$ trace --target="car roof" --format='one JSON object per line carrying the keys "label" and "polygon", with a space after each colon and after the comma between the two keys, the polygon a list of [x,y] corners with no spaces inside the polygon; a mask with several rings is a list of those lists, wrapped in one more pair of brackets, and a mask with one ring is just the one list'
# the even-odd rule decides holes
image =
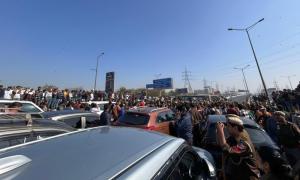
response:
{"label": "car roof", "polygon": [[[226,122],[226,116],[224,115],[209,115],[208,117],[208,121],[211,123],[224,122]],[[259,128],[259,125],[253,120],[247,117],[240,117],[243,122],[244,125],[251,126]]]}
{"label": "car roof", "polygon": [[96,114],[88,111],[76,110],[62,110],[60,111],[52,111],[40,113],[44,116],[42,117],[49,118],[60,116],[70,115],[83,114]]}
{"label": "car roof", "polygon": [[164,110],[168,110],[168,108],[164,107],[163,108],[151,107],[136,107],[138,108],[131,109],[127,112],[141,113],[148,114],[152,112],[155,112]]}
{"label": "car roof", "polygon": [[[13,179],[42,179],[46,178],[51,179],[108,179],[121,176],[120,172],[126,174],[127,169],[134,166],[137,162],[141,161],[167,144],[175,141],[183,144],[184,140],[151,131],[145,131],[140,129],[103,126],[60,135],[42,140],[0,150],[0,160],[9,157],[17,155],[22,155],[30,159],[30,163],[23,167],[15,169],[8,174],[17,174]],[[152,167],[158,169],[160,166],[155,167],[155,165]],[[173,146],[172,151],[177,150]]]}

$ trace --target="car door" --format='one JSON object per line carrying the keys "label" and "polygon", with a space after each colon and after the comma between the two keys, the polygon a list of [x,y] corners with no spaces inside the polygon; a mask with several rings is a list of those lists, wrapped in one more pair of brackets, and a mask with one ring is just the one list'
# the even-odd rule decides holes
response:
{"label": "car door", "polygon": [[65,117],[58,120],[62,122],[63,122],[70,126],[74,128],[78,128],[77,129],[81,128],[82,121],[81,120],[81,115],[75,115],[77,116],[73,116]]}
{"label": "car door", "polygon": [[153,178],[154,179],[178,180],[195,179],[209,179],[209,173],[206,162],[194,151],[190,147],[186,147],[184,148],[179,148],[170,158],[162,168]]}

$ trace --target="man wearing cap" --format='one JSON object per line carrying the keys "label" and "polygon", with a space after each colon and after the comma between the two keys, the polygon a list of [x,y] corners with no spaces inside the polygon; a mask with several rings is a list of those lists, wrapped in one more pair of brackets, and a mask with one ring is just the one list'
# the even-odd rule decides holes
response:
{"label": "man wearing cap", "polygon": [[247,133],[244,129],[242,120],[237,115],[231,114],[226,115],[227,120],[226,127],[229,134],[229,138],[225,139],[224,130],[225,125],[220,122],[216,124],[217,134],[217,141],[221,147],[223,151],[223,167],[224,175],[226,180],[236,180],[234,179],[241,180],[239,179],[248,180],[259,179],[260,176],[255,157],[255,150],[253,145]]}
{"label": "man wearing cap", "polygon": [[278,142],[285,152],[288,160],[294,167],[294,169],[300,170],[300,131],[296,124],[287,121],[285,117],[285,113],[281,111],[277,111],[275,112],[274,113],[274,119],[276,120],[277,124],[277,134]]}
{"label": "man wearing cap", "polygon": [[266,109],[264,106],[260,106],[255,115],[256,119],[256,122],[260,124],[259,121],[260,120],[262,120],[261,125],[262,123],[263,128],[265,128],[267,121],[271,116],[271,115]]}

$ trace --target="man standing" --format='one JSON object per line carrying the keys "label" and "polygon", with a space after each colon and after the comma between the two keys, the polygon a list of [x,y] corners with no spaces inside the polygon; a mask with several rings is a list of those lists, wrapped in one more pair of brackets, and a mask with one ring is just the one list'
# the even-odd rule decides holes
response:
{"label": "man standing", "polygon": [[186,105],[178,105],[176,109],[176,117],[179,119],[175,122],[175,126],[177,137],[185,139],[188,143],[189,145],[193,145],[193,133],[192,119],[189,109]]}
{"label": "man standing", "polygon": [[281,111],[278,111],[274,112],[274,119],[276,120],[277,124],[277,136],[278,142],[285,152],[288,160],[293,167],[295,173],[300,170],[300,131],[296,124],[287,121],[285,117],[285,113]]}
{"label": "man standing", "polygon": [[99,123],[96,123],[100,126],[104,126],[112,124],[111,123],[111,121],[112,117],[110,112],[109,114],[109,106],[110,105],[106,104],[104,106],[104,112],[102,112],[101,116],[100,114],[100,119]]}
{"label": "man standing", "polygon": [[118,120],[121,109],[121,108],[119,104],[121,103],[117,102],[115,102],[117,103],[113,106],[112,113],[114,121],[117,121]]}
{"label": "man standing", "polygon": [[227,121],[227,130],[229,134],[229,138],[225,139],[224,130],[225,125],[219,121],[216,126],[217,134],[217,141],[221,147],[223,151],[223,160],[224,158],[223,165],[224,175],[226,180],[239,180],[241,179],[246,180],[250,180],[259,179],[260,175],[256,164],[255,155],[255,150],[253,145],[250,139],[248,134],[244,131],[243,123],[237,115],[231,114],[226,115]]}
{"label": "man standing", "polygon": [[0,99],[3,99],[4,97],[5,89],[4,91],[3,85],[0,85]]}
{"label": "man standing", "polygon": [[8,87],[4,92],[4,99],[12,99],[11,94],[12,96],[12,92],[11,87]]}

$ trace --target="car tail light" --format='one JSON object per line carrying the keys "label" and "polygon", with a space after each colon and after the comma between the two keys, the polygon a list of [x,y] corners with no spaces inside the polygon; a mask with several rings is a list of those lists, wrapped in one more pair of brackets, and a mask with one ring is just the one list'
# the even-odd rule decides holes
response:
{"label": "car tail light", "polygon": [[148,126],[143,129],[150,130],[155,130],[156,128],[156,126]]}

